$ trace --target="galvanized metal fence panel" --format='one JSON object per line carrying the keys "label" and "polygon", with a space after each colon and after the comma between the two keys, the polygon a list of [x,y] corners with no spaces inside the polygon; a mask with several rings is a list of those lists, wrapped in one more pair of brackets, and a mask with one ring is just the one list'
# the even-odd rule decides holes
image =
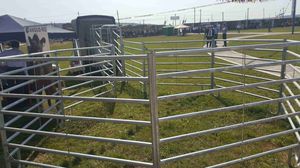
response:
{"label": "galvanized metal fence panel", "polygon": [[[228,150],[292,134],[295,134],[295,143],[249,155],[245,154],[234,159],[210,165],[212,167],[220,167],[232,165],[283,151],[292,151],[299,158],[299,113],[300,105],[299,100],[300,96],[299,89],[300,72],[297,66],[300,59],[286,59],[291,55],[298,58],[298,54],[288,51],[289,46],[299,46],[300,42],[295,42],[271,40],[257,40],[263,42],[272,42],[267,44],[236,46],[224,48],[201,48],[181,50],[181,47],[171,51],[155,52],[148,53],[147,44],[153,44],[158,42],[123,42],[141,46],[142,49],[124,46],[124,50],[136,50],[139,54],[127,55],[122,54],[112,45],[75,49],[67,49],[34,54],[27,54],[5,58],[0,58],[3,62],[12,61],[41,62],[22,69],[0,74],[2,84],[7,80],[22,81],[17,85],[2,89],[0,95],[4,100],[10,98],[17,98],[17,101],[1,106],[0,121],[2,143],[4,151],[5,163],[8,168],[13,164],[30,165],[46,167],[60,167],[56,165],[52,165],[23,159],[21,153],[24,150],[48,153],[67,156],[104,161],[110,161],[116,163],[157,168],[176,161],[217,153],[221,151]],[[31,145],[32,140],[36,135],[107,143],[129,145],[148,148],[152,151],[151,160],[138,160],[90,154],[85,152],[55,149]],[[271,123],[280,120],[286,120],[292,128],[249,138],[242,137],[239,141],[214,146],[179,154],[178,153],[162,156],[162,147],[170,143],[178,142],[213,134],[236,130],[267,123]],[[252,107],[258,107],[277,104],[279,113],[275,115],[248,121],[244,120],[238,123],[214,127],[202,130],[192,131],[184,133],[175,133],[169,136],[162,136],[162,124],[199,117],[242,110],[241,119],[245,114],[245,110]],[[81,121],[118,124],[140,125],[151,128],[151,141],[84,135],[74,133],[50,131],[46,129],[51,123],[63,128],[67,121]],[[67,114],[66,111],[86,102],[99,102],[147,105],[148,110],[144,112],[151,117],[147,120],[97,117]],[[177,113],[165,113],[160,108],[160,103],[198,97],[202,95],[220,97],[223,93],[235,91],[243,98],[242,103],[220,107],[195,110],[188,109]],[[231,56],[218,55],[219,52],[237,50],[251,50],[267,51],[272,50],[283,54],[279,60],[247,58],[246,54],[241,55],[242,65],[236,65],[219,61]],[[118,83],[133,82],[142,86],[143,97],[117,97]],[[108,51],[106,52],[84,57],[70,56],[58,56],[57,53],[76,50],[100,49]],[[57,65],[55,71],[44,74],[29,73],[29,75],[20,75],[16,73],[43,67],[53,63]],[[36,84],[41,81],[48,81],[47,85],[38,89],[34,89],[32,93],[13,93],[17,88],[27,86],[31,84]],[[278,72],[279,76],[274,75],[266,77],[248,73],[248,71],[262,73],[271,69],[265,67],[280,67]],[[190,91],[180,92],[175,89],[169,92],[161,91],[165,86],[180,87],[195,87]],[[186,57],[210,59],[210,62],[177,61]],[[27,100],[34,101],[28,109],[15,108],[17,104]],[[123,60],[126,66],[125,73],[117,74],[118,60]],[[73,60],[87,62],[77,67],[69,67],[64,64]],[[29,136],[21,141],[16,141],[17,137],[25,134]],[[46,90],[54,86],[56,91],[48,95]],[[13,125],[17,122],[23,122],[24,117],[30,120],[21,125]],[[223,74],[240,78],[240,80],[222,77]],[[191,65],[191,69],[186,67],[171,69],[179,65]],[[71,73],[72,69],[83,69],[79,74]],[[40,54],[53,54],[49,57],[39,57]],[[187,80],[203,81],[203,83],[191,83]],[[245,96],[256,97],[247,102]],[[30,127],[37,122],[41,123],[36,128]],[[46,108],[42,107],[49,99],[50,103]],[[264,91],[273,93],[269,95],[260,94]],[[198,42],[200,41],[181,41],[178,43]],[[176,43],[176,41],[160,42],[160,43]],[[246,79],[254,80],[247,83]],[[206,65],[199,68],[195,66]],[[271,73],[275,74],[276,69]]]}

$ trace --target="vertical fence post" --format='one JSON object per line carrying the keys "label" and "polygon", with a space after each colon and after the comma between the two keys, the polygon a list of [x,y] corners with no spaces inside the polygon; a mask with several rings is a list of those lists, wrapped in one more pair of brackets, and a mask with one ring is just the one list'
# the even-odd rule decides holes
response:
{"label": "vertical fence post", "polygon": [[[215,66],[215,54],[213,50],[211,53],[211,68],[214,68]],[[215,83],[214,73],[212,71],[211,74],[211,82],[210,86],[211,84],[211,89],[214,89]],[[212,42],[212,48],[215,48],[216,44],[215,46],[215,42],[216,42],[214,38],[213,38],[211,42]]]}
{"label": "vertical fence post", "polygon": [[[117,76],[117,60],[115,59],[112,60],[113,70],[113,75],[116,76]],[[114,56],[116,55],[115,50],[115,45],[112,44],[111,49],[111,55]],[[116,89],[117,91],[116,85],[116,81],[113,81],[113,94],[115,97],[116,93]]]}
{"label": "vertical fence post", "polygon": [[[143,88],[144,98],[147,98],[147,82],[143,82]],[[147,60],[143,59],[143,77],[146,77],[146,61]],[[146,49],[145,44],[146,43],[142,42],[142,54],[146,54]]]}
{"label": "vertical fence post", "polygon": [[[119,28],[120,36],[120,48],[121,54],[120,52],[121,57],[123,55],[125,55],[124,44],[122,32],[121,28]],[[126,60],[125,59],[118,61],[121,63],[122,67],[121,66],[122,74],[125,78],[126,74]],[[126,84],[125,80],[124,82],[121,83],[121,89],[120,87],[121,92],[123,91]]]}
{"label": "vertical fence post", "polygon": [[[125,54],[124,47],[124,43],[122,34],[122,30],[120,28],[120,48],[121,52],[120,55],[124,55]],[[126,76],[126,60],[125,59],[120,61],[122,65],[122,68],[121,68],[123,72],[123,76]]]}
{"label": "vertical fence post", "polygon": [[[58,82],[58,92],[59,96],[63,97],[62,80],[59,78],[61,77],[60,70],[59,62],[57,59],[56,64],[56,70],[57,74],[55,74],[59,77]],[[61,99],[59,104],[59,108],[57,108],[59,114],[61,115],[65,115],[64,108],[64,104],[63,99]],[[64,120],[61,120],[59,124],[62,127],[64,123]],[[56,58],[58,57],[57,52],[55,52],[55,56]]]}
{"label": "vertical fence post", "polygon": [[157,92],[156,73],[156,65],[155,54],[156,53],[152,52],[148,54],[147,53],[148,61],[148,71],[149,91],[150,111],[151,116],[152,132],[152,155],[153,167],[156,168],[160,168],[160,154],[159,141],[160,143],[159,134],[159,129],[158,110],[158,105]]}
{"label": "vertical fence post", "polygon": [[[9,150],[7,144],[7,139],[6,130],[4,130],[5,123],[4,118],[4,114],[2,113],[0,113],[0,129],[1,141],[3,150],[4,164],[4,168],[11,168],[11,165],[9,157]],[[0,110],[2,110],[2,98],[1,96],[0,105]]]}
{"label": "vertical fence post", "polygon": [[293,153],[293,149],[290,149],[288,152],[288,165],[289,167],[293,167],[292,161]]}
{"label": "vertical fence post", "polygon": [[[22,160],[21,155],[21,150],[20,148],[17,152],[17,158],[18,160]],[[18,163],[17,168],[22,168],[22,164],[20,163]]]}
{"label": "vertical fence post", "polygon": [[[286,64],[282,64],[281,67],[281,72],[280,77],[281,79],[285,79],[286,77]],[[283,48],[282,57],[282,61],[286,61],[287,59],[287,52],[288,48],[286,47]],[[279,98],[282,98],[283,97],[284,87],[284,83],[280,84],[279,94]],[[279,102],[278,105],[278,113],[282,113],[283,111],[282,102]],[[285,42],[288,40],[284,39],[284,43]]]}

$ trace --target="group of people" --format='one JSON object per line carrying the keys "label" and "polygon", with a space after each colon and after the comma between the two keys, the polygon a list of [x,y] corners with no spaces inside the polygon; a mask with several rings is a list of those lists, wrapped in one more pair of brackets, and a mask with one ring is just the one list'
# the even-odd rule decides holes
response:
{"label": "group of people", "polygon": [[[207,49],[209,47],[217,47],[217,43],[216,39],[218,39],[219,38],[220,26],[214,25],[210,25],[206,27],[205,32],[206,45]],[[228,29],[226,25],[224,24],[222,27],[221,32],[222,30],[222,37],[224,41],[224,43],[223,47],[227,47],[227,33]]]}

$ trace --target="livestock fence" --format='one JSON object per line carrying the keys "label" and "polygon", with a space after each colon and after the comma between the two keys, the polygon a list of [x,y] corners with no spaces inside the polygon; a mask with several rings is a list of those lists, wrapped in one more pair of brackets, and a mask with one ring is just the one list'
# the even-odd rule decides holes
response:
{"label": "livestock fence", "polygon": [[[298,162],[299,152],[300,99],[299,89],[300,71],[298,67],[300,60],[300,56],[288,48],[299,47],[300,42],[284,40],[231,40],[238,41],[262,42],[264,44],[253,44],[214,48],[201,48],[205,41],[186,41],[140,42],[124,41],[124,51],[115,54],[115,44],[106,44],[101,46],[59,50],[0,58],[0,62],[21,61],[27,62],[27,67],[0,74],[0,79],[2,84],[0,121],[2,145],[4,152],[5,164],[7,168],[14,166],[65,167],[54,160],[46,160],[41,158],[71,157],[99,161],[103,164],[110,162],[122,165],[129,165],[147,167],[167,167],[175,164],[188,166],[195,164],[201,167],[223,167],[263,158],[263,162],[274,162],[278,164]],[[101,50],[101,53],[79,57],[65,54],[80,50]],[[247,54],[255,51],[266,57],[271,56],[265,53],[271,51],[276,59],[251,57]],[[73,61],[80,61],[82,65],[71,67],[67,66]],[[179,43],[177,48],[161,47],[175,43]],[[196,43],[194,47],[184,47],[186,43]],[[99,146],[109,146],[113,149],[106,148],[100,152]],[[96,132],[89,132],[93,127],[97,127]],[[274,155],[273,160],[265,157],[270,155]],[[151,48],[147,44],[161,46]],[[75,130],[74,127],[83,128],[82,131]],[[284,156],[275,154],[287,152]],[[48,68],[52,71],[40,71]]]}

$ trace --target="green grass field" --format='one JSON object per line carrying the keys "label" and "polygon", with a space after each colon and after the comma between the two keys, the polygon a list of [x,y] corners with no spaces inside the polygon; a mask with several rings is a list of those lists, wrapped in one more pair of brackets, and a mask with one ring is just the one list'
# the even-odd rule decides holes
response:
{"label": "green grass field", "polygon": [[[271,112],[277,112],[277,104],[271,104],[253,108],[217,113],[186,119],[167,122],[160,124],[160,134],[161,138],[213,128],[274,116]],[[288,121],[278,121],[215,134],[210,134],[203,136],[161,145],[161,157],[164,158],[195,151],[230,143],[282,131],[290,128]],[[146,161],[151,161],[151,149],[127,145],[120,145],[90,141],[82,141],[71,139],[65,139],[49,137],[44,139],[36,145],[43,147],[76,152],[81,152],[91,154]],[[171,101],[167,101],[159,103],[159,116],[162,117],[190,112],[217,108],[256,101],[261,101],[262,99],[244,95],[236,92],[221,92],[220,97],[212,95],[199,96]],[[290,134],[289,135],[245,146],[201,156],[172,163],[162,166],[165,168],[188,168],[203,167],[234,159],[238,157],[254,154],[263,151],[288,145],[296,142],[294,135]],[[56,128],[51,131],[94,136],[107,137],[147,141],[151,142],[151,129],[147,127],[128,125],[103,123],[66,121],[63,128]],[[136,104],[132,104],[116,103],[114,109],[111,108],[111,104],[99,102],[94,103],[87,102],[66,111],[65,114],[72,115],[117,118],[143,120],[150,120],[149,111],[149,107],[144,105]],[[34,161],[68,167],[83,168],[87,167],[112,168],[129,168],[129,166],[107,162],[84,159],[43,153],[34,153]],[[276,154],[270,155],[238,165],[231,166],[235,168],[243,167],[263,167],[270,168],[277,167],[283,168],[287,167],[287,152],[284,152]],[[192,91],[208,89],[206,86],[194,86],[188,87],[164,85],[158,85],[158,95],[164,95]],[[121,94],[119,85],[118,88],[117,97],[132,98],[143,98],[142,86],[136,82],[127,82],[125,89]],[[197,36],[173,37],[164,37],[166,36],[127,39],[125,40],[140,41],[197,40],[204,37],[198,34]],[[210,64],[204,64],[196,65],[193,64],[189,65],[158,65],[158,71],[163,70],[182,70],[205,69],[210,67]],[[171,62],[209,62],[211,58],[205,57],[181,58],[177,57],[157,58],[158,63]],[[160,79],[157,83],[178,83],[209,84],[210,80],[206,79],[174,79]],[[205,43],[191,43],[189,44],[172,44],[149,45],[146,47],[150,49],[157,48],[167,48],[202,47]],[[262,80],[247,79],[222,73],[215,73],[216,77],[220,77],[241,82],[254,83]],[[245,89],[244,91],[256,93],[274,98],[279,96],[274,93],[257,89]],[[276,77],[251,70],[246,70],[246,74],[276,79]],[[53,44],[51,49],[66,48],[71,48],[71,43]],[[77,93],[90,87],[84,87],[79,89],[65,92],[66,95]],[[222,81],[217,81],[217,85],[230,86],[234,84]],[[142,68],[139,64],[129,61],[128,63]],[[196,77],[209,77],[211,74],[203,74]],[[60,65],[67,68],[68,62],[64,62]],[[279,89],[279,85],[273,85],[272,88]],[[129,52],[139,54],[133,50],[126,50]],[[83,96],[92,95],[96,93],[88,93]],[[200,53],[204,56],[208,56],[208,53]],[[221,60],[216,60],[220,63],[226,63]],[[64,53],[69,56],[72,53]],[[134,48],[139,46],[132,45]],[[64,102],[67,104],[71,102]]]}

